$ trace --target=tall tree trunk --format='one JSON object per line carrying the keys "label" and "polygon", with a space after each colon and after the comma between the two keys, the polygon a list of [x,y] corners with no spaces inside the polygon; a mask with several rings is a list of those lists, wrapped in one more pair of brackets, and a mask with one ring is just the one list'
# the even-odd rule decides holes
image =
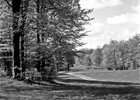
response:
{"label": "tall tree trunk", "polygon": [[22,19],[20,28],[21,36],[21,43],[20,41],[21,45],[20,44],[21,48],[21,63],[22,71],[22,75],[23,77],[21,78],[25,78],[24,75],[25,70],[24,59],[24,54],[25,56],[24,51],[24,47],[25,39],[24,41],[25,37],[24,39],[25,35],[25,30],[26,18],[28,6],[29,0],[24,0],[22,3],[21,15]]}
{"label": "tall tree trunk", "polygon": [[67,67],[67,71],[70,71],[70,65],[68,61]]}
{"label": "tall tree trunk", "polygon": [[116,57],[116,52],[115,49],[113,53],[114,59],[114,68],[117,68]]}
{"label": "tall tree trunk", "polygon": [[40,7],[40,0],[37,0],[37,4],[36,2],[37,8],[36,7],[37,15],[37,42],[39,45],[40,41],[39,28],[39,19]]}
{"label": "tall tree trunk", "polygon": [[21,37],[21,61],[22,73],[26,72],[25,71],[24,60],[24,33]]}
{"label": "tall tree trunk", "polygon": [[[41,6],[40,13],[42,19],[44,17],[43,14],[45,10],[45,4],[44,0],[42,0],[41,2]],[[45,43],[44,32],[42,32],[41,35],[41,42],[44,44]],[[42,65],[41,67],[45,67],[45,60],[43,60],[41,61]],[[44,26],[42,22],[41,24],[44,29]],[[45,55],[46,54],[43,54],[43,59]]]}
{"label": "tall tree trunk", "polygon": [[125,70],[125,61],[124,56],[124,52],[122,50],[122,62],[123,70]]}
{"label": "tall tree trunk", "polygon": [[[13,39],[14,51],[14,68],[20,68],[20,51],[19,44],[20,40],[19,42],[20,38],[20,37],[18,33],[14,33]],[[16,79],[16,75],[20,74],[21,73],[14,72],[15,74],[14,73],[15,77]]]}
{"label": "tall tree trunk", "polygon": [[[36,12],[37,10],[37,25],[36,23],[37,27],[37,44],[40,45],[40,40],[39,27],[39,20],[40,6],[40,0],[37,0],[36,6],[37,4]],[[38,51],[38,56],[37,69],[39,73],[40,71],[40,64],[41,66],[40,57],[40,51]],[[38,46],[38,48],[39,48],[39,47]]]}
{"label": "tall tree trunk", "polygon": [[[20,68],[20,50],[19,45],[20,39],[19,24],[19,16],[20,10],[21,0],[12,0],[12,4],[13,18],[13,46],[14,52],[13,50],[14,56],[14,67]],[[13,74],[14,76],[12,77],[17,78],[17,75],[21,73],[14,71],[16,70],[13,70]]]}

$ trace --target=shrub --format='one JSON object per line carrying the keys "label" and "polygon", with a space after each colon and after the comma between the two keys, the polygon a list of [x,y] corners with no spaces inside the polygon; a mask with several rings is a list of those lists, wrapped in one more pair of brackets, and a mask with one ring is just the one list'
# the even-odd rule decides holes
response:
{"label": "shrub", "polygon": [[107,67],[107,70],[112,70],[114,69],[110,66],[111,67]]}
{"label": "shrub", "polygon": [[7,74],[1,66],[0,71],[0,77],[6,77]]}
{"label": "shrub", "polygon": [[43,80],[42,79],[40,72],[37,72],[36,68],[32,68],[25,71],[25,81],[31,82]]}
{"label": "shrub", "polygon": [[56,78],[57,74],[57,70],[56,66],[52,65],[46,65],[45,67],[41,68],[41,72],[42,80],[47,81],[51,81]]}

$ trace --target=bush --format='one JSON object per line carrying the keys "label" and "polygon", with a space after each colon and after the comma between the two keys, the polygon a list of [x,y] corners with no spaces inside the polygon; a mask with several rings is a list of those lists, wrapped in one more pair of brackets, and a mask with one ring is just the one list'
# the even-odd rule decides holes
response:
{"label": "bush", "polygon": [[25,81],[31,82],[43,80],[42,79],[40,72],[37,72],[36,68],[32,68],[25,71]]}
{"label": "bush", "polygon": [[113,70],[113,68],[111,67],[107,67],[107,70]]}
{"label": "bush", "polygon": [[6,77],[7,73],[3,70],[5,69],[0,68],[0,77]]}
{"label": "bush", "polygon": [[51,81],[56,78],[57,74],[57,70],[56,66],[52,65],[47,65],[49,66],[46,65],[45,67],[41,68],[41,72],[42,80],[47,81]]}

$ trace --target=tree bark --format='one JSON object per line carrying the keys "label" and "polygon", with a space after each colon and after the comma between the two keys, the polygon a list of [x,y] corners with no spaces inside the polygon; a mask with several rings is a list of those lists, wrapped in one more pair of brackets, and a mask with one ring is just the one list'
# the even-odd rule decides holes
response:
{"label": "tree bark", "polygon": [[[14,54],[13,57],[14,55],[13,59],[14,57],[14,66],[13,67],[21,68],[20,67],[20,50],[19,45],[20,39],[19,24],[19,16],[20,10],[21,0],[12,0],[12,4],[13,18],[13,46],[14,52],[13,50]],[[21,73],[15,71],[14,69],[13,72],[14,78],[18,78],[15,76]]]}
{"label": "tree bark", "polygon": [[29,0],[24,0],[22,3],[21,15],[22,19],[20,29],[21,34],[20,32],[21,36],[21,43],[20,41],[21,45],[20,44],[21,48],[21,63],[22,71],[22,75],[23,77],[21,78],[25,78],[24,75],[25,70],[24,59],[25,53],[24,55],[24,51],[25,37],[24,39],[25,35],[25,30],[26,18],[28,6]]}
{"label": "tree bark", "polygon": [[[36,7],[37,15],[37,25],[36,23],[37,27],[37,44],[39,45],[40,44],[40,40],[39,27],[39,20],[40,6],[40,0],[37,0],[37,4],[36,2],[37,8]],[[38,51],[38,56],[37,69],[39,73],[40,71],[40,64],[41,66],[40,57],[40,51]],[[39,48],[39,47],[38,46],[38,48]]]}

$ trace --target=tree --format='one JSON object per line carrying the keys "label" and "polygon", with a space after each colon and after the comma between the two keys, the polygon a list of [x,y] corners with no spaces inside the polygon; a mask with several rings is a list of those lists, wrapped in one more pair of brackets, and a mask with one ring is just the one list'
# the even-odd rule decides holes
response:
{"label": "tree", "polygon": [[[13,0],[4,0],[12,9],[12,13],[10,13],[12,20],[12,24],[13,46],[14,66],[18,69],[22,68],[22,75],[25,71],[26,68],[34,67],[36,66],[39,72],[41,68],[46,68],[45,66],[49,66],[47,67],[48,69],[52,69],[52,65],[57,63],[60,57],[61,59],[62,57],[61,61],[65,60],[68,64],[72,64],[74,63],[73,59],[76,54],[75,49],[76,47],[81,45],[82,44],[79,40],[87,34],[83,32],[84,28],[83,25],[87,23],[91,20],[93,20],[87,15],[93,10],[89,10],[81,9],[79,2],[79,0],[47,0],[17,0],[19,1]],[[16,72],[14,72],[16,75],[16,79],[18,74],[20,74],[20,71]],[[25,63],[30,65],[26,65],[25,69]],[[38,64],[38,66],[36,62],[40,62]],[[70,48],[68,47],[71,46]],[[50,58],[51,60],[48,59]]]}
{"label": "tree", "polygon": [[[117,47],[117,52],[118,62],[118,66],[119,68],[118,69],[124,70],[125,68],[126,70],[126,65],[125,67],[127,59],[128,49],[129,49],[128,46],[127,42],[126,42],[122,40],[123,41],[119,41]],[[117,69],[117,68],[116,68],[116,69]]]}
{"label": "tree", "polygon": [[117,41],[112,40],[112,42],[111,40],[109,45],[104,45],[102,55],[103,53],[103,63],[102,61],[103,66],[104,66],[109,69],[113,69],[117,67],[117,62],[116,57],[117,49],[116,45],[117,47]]}
{"label": "tree", "polygon": [[89,56],[92,54],[93,50],[91,49],[82,49],[80,50],[75,51],[77,52],[76,60],[76,64],[87,65],[85,66],[90,65],[91,65],[92,61],[91,63],[92,57]]}
{"label": "tree", "polygon": [[20,61],[21,59],[20,63],[21,61],[22,76],[23,80],[25,78],[25,74],[24,76],[25,72],[25,66],[27,65],[24,64],[25,62],[24,58],[25,59],[24,55],[25,57],[25,40],[26,26],[27,17],[27,13],[29,2],[29,0],[23,0],[21,3],[21,7],[20,14],[21,18],[19,19],[21,19],[21,23],[19,27],[20,35]]}
{"label": "tree", "polygon": [[100,67],[102,60],[102,48],[98,47],[97,50],[96,48],[92,55],[92,57],[94,64],[96,67]]}
{"label": "tree", "polygon": [[129,49],[128,52],[128,61],[130,62],[131,66],[130,67],[135,69],[139,67],[140,64],[139,63],[140,51],[139,53],[140,47],[139,48],[140,39],[140,35],[138,35],[140,34],[136,35],[132,38],[128,40]]}
{"label": "tree", "polygon": [[85,65],[87,66],[91,66],[92,65],[92,61],[91,60],[90,55],[87,54],[84,58]]}
{"label": "tree", "polygon": [[12,68],[11,70],[12,62],[12,41],[11,39],[12,35],[11,37],[12,33],[11,35],[12,29],[12,17],[9,15],[11,14],[10,11],[11,11],[9,7],[8,6],[4,1],[0,1],[1,4],[0,7],[1,5],[0,10],[1,13],[0,18],[0,24],[1,22],[0,27],[0,56],[1,56],[0,58],[1,62],[1,66],[4,67],[5,71],[6,72],[8,76],[12,76]]}

